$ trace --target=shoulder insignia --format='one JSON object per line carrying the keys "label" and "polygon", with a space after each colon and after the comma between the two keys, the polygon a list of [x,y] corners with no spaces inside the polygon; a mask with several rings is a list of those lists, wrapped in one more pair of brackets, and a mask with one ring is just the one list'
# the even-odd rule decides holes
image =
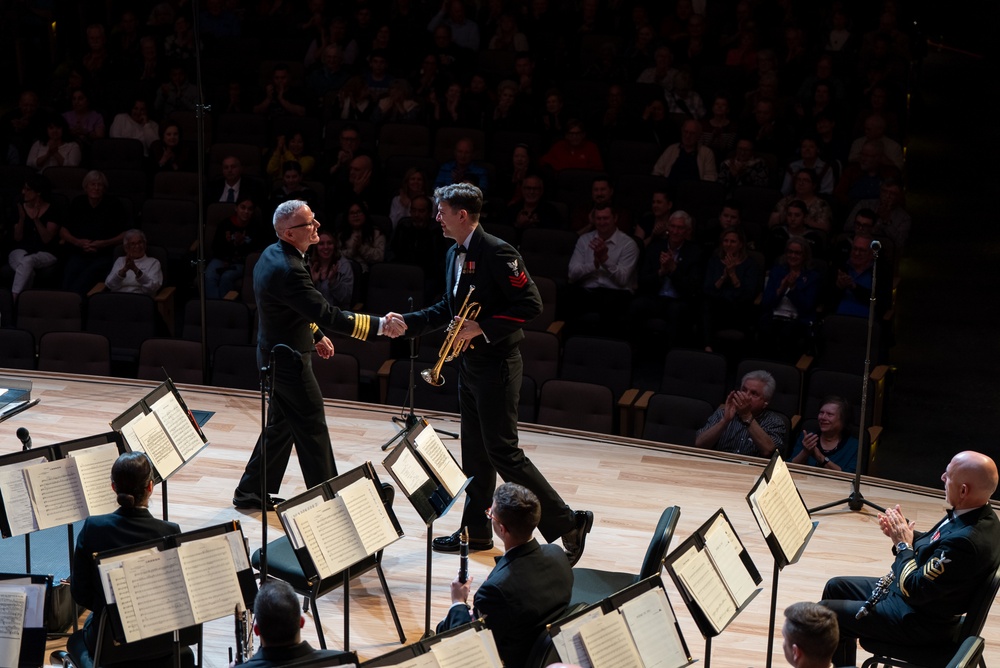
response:
{"label": "shoulder insignia", "polygon": [[518,273],[518,261],[519,260],[515,259],[507,263],[507,265],[511,270],[512,274],[517,275]]}
{"label": "shoulder insignia", "polygon": [[526,287],[528,283],[528,277],[522,269],[519,269],[519,261],[515,259],[506,263],[511,270],[511,274],[508,278],[512,287],[520,289]]}

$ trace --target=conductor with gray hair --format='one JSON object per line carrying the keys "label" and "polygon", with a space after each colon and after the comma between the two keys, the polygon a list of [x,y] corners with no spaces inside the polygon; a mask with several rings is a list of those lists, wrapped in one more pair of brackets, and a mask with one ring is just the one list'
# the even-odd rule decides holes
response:
{"label": "conductor with gray hair", "polygon": [[768,457],[776,450],[784,448],[786,440],[786,423],[777,413],[766,409],[774,394],[776,385],[773,376],[765,370],[755,370],[744,375],[739,389],[730,392],[724,404],[715,411],[697,434],[695,446],[738,454]]}

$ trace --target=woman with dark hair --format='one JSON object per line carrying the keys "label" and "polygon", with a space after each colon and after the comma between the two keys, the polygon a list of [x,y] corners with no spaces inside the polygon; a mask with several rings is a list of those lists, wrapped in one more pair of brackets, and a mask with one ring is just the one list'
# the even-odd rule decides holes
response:
{"label": "woman with dark hair", "polygon": [[31,287],[36,270],[54,265],[57,261],[61,212],[49,201],[51,186],[47,179],[40,175],[30,174],[26,177],[22,192],[22,202],[17,205],[18,217],[13,227],[13,236],[15,247],[8,256],[8,263],[15,272],[11,290],[14,301],[24,289]]}
{"label": "woman with dark hair", "polygon": [[79,141],[88,142],[105,136],[105,127],[102,115],[90,107],[88,95],[82,88],[72,89],[71,98],[71,109],[65,112],[63,116],[72,135]]}
{"label": "woman with dark hair", "polygon": [[762,297],[759,336],[766,357],[794,362],[805,351],[808,334],[815,318],[821,278],[819,272],[810,268],[811,252],[809,241],[800,236],[794,235],[789,237],[784,246],[784,254],[770,271]]}
{"label": "woman with dark hair", "polygon": [[354,202],[349,206],[345,215],[346,224],[342,225],[339,235],[339,243],[342,253],[347,259],[356,261],[361,265],[362,271],[366,275],[372,265],[383,261],[385,256],[386,238],[375,226],[371,218],[367,205],[362,202]]}
{"label": "woman with dark hair", "polygon": [[156,141],[150,146],[149,153],[150,159],[154,172],[165,171],[187,171],[191,151],[182,142],[181,128],[177,123],[167,122],[160,129],[160,139]]}
{"label": "woman with dark hair", "polygon": [[706,299],[703,312],[706,349],[710,350],[715,345],[715,333],[724,329],[735,329],[747,334],[752,326],[752,310],[761,282],[761,269],[756,261],[747,254],[745,235],[740,227],[722,231],[718,249],[709,259],[703,287]]}
{"label": "woman with dark hair", "polygon": [[786,208],[792,201],[799,200],[806,205],[808,212],[806,223],[807,227],[826,233],[830,232],[832,219],[832,211],[828,202],[818,195],[820,184],[819,177],[814,169],[802,168],[796,173],[792,183],[793,193],[779,200],[769,222],[770,227],[787,224],[786,215]]}
{"label": "woman with dark hair", "polygon": [[844,399],[837,396],[828,396],[823,399],[817,417],[818,433],[803,430],[794,448],[791,461],[795,463],[812,465],[829,470],[838,470],[850,473],[855,472],[857,463],[858,439],[847,432],[851,422],[851,405]]}
{"label": "woman with dark hair", "polygon": [[74,167],[80,165],[81,159],[81,152],[79,144],[72,140],[67,140],[68,126],[64,118],[54,115],[49,120],[44,133],[30,148],[27,158],[26,167],[41,172],[50,167]]}
{"label": "woman with dark hair", "polygon": [[310,261],[309,270],[314,285],[331,305],[344,309],[350,308],[354,287],[354,274],[350,261],[343,257],[337,246],[337,238],[332,232],[325,230],[319,232],[319,242],[310,248]]}
{"label": "woman with dark hair", "polygon": [[400,220],[410,215],[410,205],[414,198],[427,195],[426,188],[426,182],[423,174],[416,166],[407,169],[402,178],[398,194],[392,198],[389,215],[394,230],[398,224]]}
{"label": "woman with dark hair", "polygon": [[255,204],[249,197],[241,192],[231,216],[218,224],[212,243],[211,252],[212,258],[205,269],[205,289],[206,299],[223,299],[228,292],[239,289],[243,281],[245,260],[249,254],[264,247],[264,234],[260,227]]}
{"label": "woman with dark hair", "polygon": [[89,650],[94,651],[98,637],[99,620],[106,603],[103,588],[94,555],[112,549],[120,548],[179,533],[181,529],[177,524],[154,518],[148,509],[149,500],[153,490],[153,467],[143,452],[126,452],[118,457],[111,470],[111,486],[117,494],[118,510],[109,514],[92,516],[85,521],[78,535],[74,557],[71,585],[72,597],[77,604],[93,611],[84,624],[84,641]]}

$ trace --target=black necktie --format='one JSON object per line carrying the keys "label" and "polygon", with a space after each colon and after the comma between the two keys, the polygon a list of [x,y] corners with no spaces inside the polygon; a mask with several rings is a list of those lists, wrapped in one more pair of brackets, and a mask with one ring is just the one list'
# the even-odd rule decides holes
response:
{"label": "black necktie", "polygon": [[468,249],[463,245],[460,244],[456,246],[456,255],[461,254],[466,254]]}

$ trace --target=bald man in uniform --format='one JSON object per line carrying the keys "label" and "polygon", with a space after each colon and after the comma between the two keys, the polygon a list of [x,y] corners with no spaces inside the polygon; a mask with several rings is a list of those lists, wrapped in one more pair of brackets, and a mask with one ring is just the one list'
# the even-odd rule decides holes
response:
{"label": "bald man in uniform", "polygon": [[885,597],[874,605],[866,616],[856,619],[859,610],[872,593],[877,577],[836,577],[827,582],[821,603],[837,614],[841,637],[834,665],[855,665],[856,640],[860,637],[908,646],[916,650],[923,646],[936,650],[956,643],[961,615],[967,612],[978,590],[988,582],[1000,563],[1000,523],[989,502],[998,484],[997,466],[990,457],[974,451],[964,451],[954,456],[942,476],[946,502],[951,508],[945,518],[925,533],[914,531],[914,523],[907,520],[898,504],[878,517],[881,530],[892,542],[895,559],[890,568],[894,578]]}

